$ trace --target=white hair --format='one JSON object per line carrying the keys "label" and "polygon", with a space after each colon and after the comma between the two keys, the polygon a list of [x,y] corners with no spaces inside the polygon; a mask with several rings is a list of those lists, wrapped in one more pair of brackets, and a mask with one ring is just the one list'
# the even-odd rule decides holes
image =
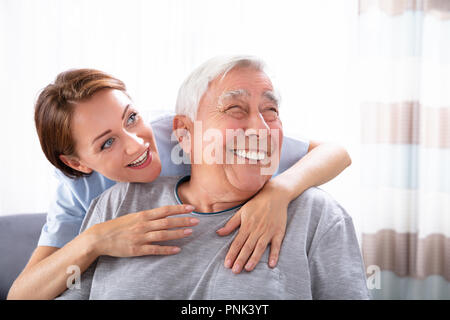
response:
{"label": "white hair", "polygon": [[176,114],[181,115],[185,115],[194,121],[196,118],[198,106],[201,99],[207,90],[210,83],[219,76],[222,75],[222,80],[228,72],[237,67],[252,67],[259,71],[265,72],[266,64],[260,59],[254,56],[242,55],[234,55],[232,56],[217,56],[207,61],[195,69],[184,81],[179,89],[176,104]]}

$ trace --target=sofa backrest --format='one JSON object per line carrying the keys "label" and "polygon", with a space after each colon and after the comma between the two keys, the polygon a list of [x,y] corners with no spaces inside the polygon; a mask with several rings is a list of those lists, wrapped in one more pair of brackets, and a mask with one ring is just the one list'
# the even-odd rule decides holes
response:
{"label": "sofa backrest", "polygon": [[34,214],[19,214],[0,216],[0,300],[6,299],[9,289],[14,281],[23,269],[28,261],[37,244],[41,231],[46,219],[46,214],[42,213]]}

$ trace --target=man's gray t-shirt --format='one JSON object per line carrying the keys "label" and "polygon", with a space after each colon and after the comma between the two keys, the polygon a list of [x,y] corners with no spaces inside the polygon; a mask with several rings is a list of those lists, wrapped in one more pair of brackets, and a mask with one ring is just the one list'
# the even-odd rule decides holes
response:
{"label": "man's gray t-shirt", "polygon": [[[183,239],[167,241],[159,244],[180,246],[182,250],[178,254],[166,256],[148,256],[125,258],[101,256],[81,276],[81,288],[67,290],[58,298],[63,299],[369,299],[361,254],[351,218],[340,205],[325,192],[317,188],[310,188],[289,204],[286,232],[277,266],[272,269],[267,264],[269,247],[265,252],[260,262],[253,271],[236,274],[224,267],[225,256],[237,231],[225,237],[216,234],[216,230],[224,226],[239,208],[229,210],[214,214],[200,214],[192,213],[178,216],[194,216],[200,220],[199,224],[193,227],[193,234]],[[93,201],[82,225],[81,232],[91,226],[126,214],[179,203],[174,189],[181,177],[161,177],[151,183],[118,183]]]}

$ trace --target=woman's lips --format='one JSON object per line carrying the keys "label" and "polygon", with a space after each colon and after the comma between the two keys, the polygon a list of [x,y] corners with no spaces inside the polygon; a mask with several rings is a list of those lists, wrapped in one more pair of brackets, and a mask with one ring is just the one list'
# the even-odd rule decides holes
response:
{"label": "woman's lips", "polygon": [[148,166],[152,161],[152,152],[151,154],[150,149],[147,149],[146,154],[146,158],[144,162],[137,166],[132,166],[128,165],[128,168],[133,169],[142,169]]}

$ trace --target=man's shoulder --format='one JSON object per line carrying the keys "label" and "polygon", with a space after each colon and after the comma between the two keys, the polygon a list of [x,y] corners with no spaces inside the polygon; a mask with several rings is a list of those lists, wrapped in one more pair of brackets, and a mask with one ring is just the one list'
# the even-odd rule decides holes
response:
{"label": "man's shoulder", "polygon": [[128,194],[138,195],[142,193],[149,194],[147,193],[155,191],[159,193],[166,191],[164,189],[170,189],[174,187],[181,177],[165,176],[160,176],[155,180],[151,182],[146,183],[124,182],[119,182],[107,190],[106,190],[97,198],[97,202],[102,202],[114,200],[115,201],[119,200],[123,200]]}
{"label": "man's shoulder", "polygon": [[116,198],[117,200],[120,196],[121,195],[126,194],[127,191],[129,187],[130,183],[124,182],[117,182],[116,184],[102,192],[99,196],[94,199],[97,202],[102,202],[108,199]]}
{"label": "man's shoulder", "polygon": [[[130,183],[119,182],[114,185],[100,194],[91,201],[89,208],[84,219],[83,224],[81,229],[84,230],[86,227],[86,223],[93,219],[99,219],[100,221],[104,221],[109,220],[115,217],[116,208],[120,206],[128,191]],[[95,218],[96,214],[99,217]]]}
{"label": "man's shoulder", "polygon": [[148,183],[129,183],[128,192],[129,194],[134,195],[138,197],[144,194],[147,198],[150,197],[157,197],[160,195],[174,192],[174,189],[177,183],[183,176],[160,176],[155,180]]}
{"label": "man's shoulder", "polygon": [[183,176],[159,176],[157,179],[149,183],[139,184],[141,183],[130,183],[133,185],[145,185],[147,189],[148,188],[165,188],[163,189],[169,188],[173,188],[182,177]]}
{"label": "man's shoulder", "polygon": [[303,193],[291,202],[290,207],[295,212],[301,211],[303,215],[309,216],[309,219],[318,223],[330,225],[334,224],[344,219],[351,219],[350,215],[346,211],[329,193],[317,187],[311,187],[303,192]]}
{"label": "man's shoulder", "polygon": [[[82,229],[86,228],[86,224],[93,219],[101,221],[107,221],[128,213],[135,212],[160,206],[159,204],[164,201],[168,194],[173,192],[174,188],[180,177],[160,177],[154,181],[147,183],[139,183],[119,182],[104,192],[93,200],[85,218]],[[146,206],[149,204],[154,204],[151,206]]]}

